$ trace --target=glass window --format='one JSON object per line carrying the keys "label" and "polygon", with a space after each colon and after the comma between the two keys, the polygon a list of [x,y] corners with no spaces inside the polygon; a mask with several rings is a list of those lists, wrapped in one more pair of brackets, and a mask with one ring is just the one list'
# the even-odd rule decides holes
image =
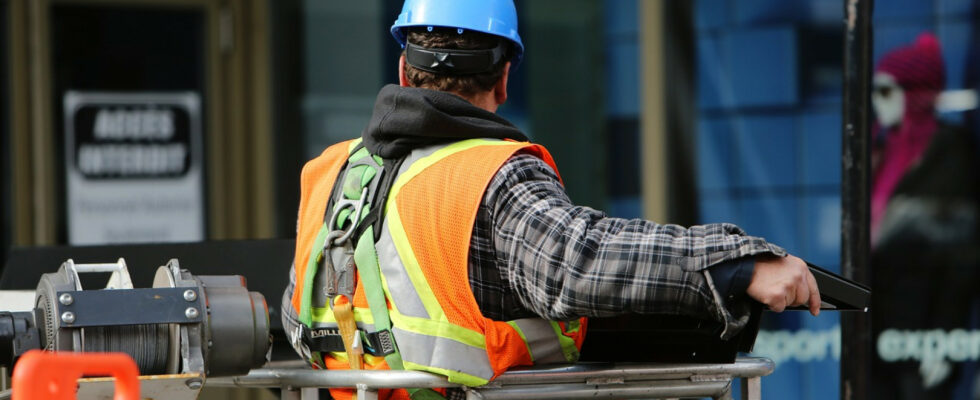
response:
{"label": "glass window", "polygon": [[643,216],[640,180],[642,174],[640,128],[640,75],[638,10],[639,5],[637,0],[608,0],[603,2],[603,39],[605,96],[605,142],[607,153],[607,211],[611,217],[638,218]]}
{"label": "glass window", "polygon": [[[697,187],[701,223],[735,222],[753,236],[762,236],[800,257],[834,271],[839,271],[840,221],[841,42],[842,7],[839,1],[784,2],[775,0],[741,1],[699,1],[694,5],[697,103]],[[839,389],[840,329],[838,313],[824,313],[815,318],[803,313],[790,312],[764,315],[763,328],[756,341],[755,354],[773,359],[778,367],[763,384],[763,397],[788,397],[806,399],[837,398]]]}
{"label": "glass window", "polygon": [[348,2],[327,2],[316,0],[303,0],[304,46],[304,78],[301,94],[301,105],[304,121],[305,138],[304,143],[304,159],[311,159],[320,154],[323,149],[334,143],[358,137],[369,121],[377,92],[384,84],[397,82],[397,75],[388,76],[384,74],[397,69],[386,64],[397,62],[386,58],[386,49],[397,46],[388,32],[388,28],[397,15],[383,16],[384,2],[380,0]]}

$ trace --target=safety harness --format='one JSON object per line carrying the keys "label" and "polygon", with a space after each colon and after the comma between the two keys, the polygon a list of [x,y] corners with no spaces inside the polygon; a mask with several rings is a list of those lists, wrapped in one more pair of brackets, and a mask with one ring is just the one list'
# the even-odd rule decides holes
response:
{"label": "safety harness", "polygon": [[[322,364],[322,353],[345,352],[351,369],[363,369],[363,353],[383,358],[391,370],[404,370],[403,362],[391,330],[391,321],[383,289],[376,247],[384,216],[384,207],[391,187],[404,158],[386,160],[371,154],[360,142],[352,150],[342,174],[335,182],[330,202],[324,215],[324,222],[317,236],[311,258],[315,258],[316,271],[314,287],[323,288],[322,293],[337,322],[338,328],[312,328],[305,323],[301,325],[301,340],[310,353],[307,358]],[[354,294],[359,276],[374,324],[374,331],[367,331],[357,328],[353,307]],[[443,396],[431,389],[406,389],[413,400],[443,399]],[[310,321],[309,307],[302,307],[300,321]]]}
{"label": "safety harness", "polygon": [[[554,161],[543,147],[534,144],[486,139],[470,139],[413,150],[402,160],[374,157],[356,140],[332,146],[303,168],[296,262],[297,285],[291,300],[302,326],[291,334],[294,346],[317,368],[419,370],[446,376],[449,381],[472,387],[481,386],[513,366],[576,361],[585,332],[585,320],[558,322],[535,317],[501,321],[484,317],[468,283],[468,257],[474,220],[485,189],[502,164],[519,151],[537,156],[554,168]],[[433,390],[408,390],[394,396],[417,398],[438,398]]]}

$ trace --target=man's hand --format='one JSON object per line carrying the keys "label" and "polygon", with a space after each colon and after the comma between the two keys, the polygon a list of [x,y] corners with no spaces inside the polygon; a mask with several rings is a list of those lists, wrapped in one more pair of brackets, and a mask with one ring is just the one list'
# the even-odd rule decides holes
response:
{"label": "man's hand", "polygon": [[754,299],[768,306],[771,311],[781,312],[787,307],[809,304],[810,313],[815,316],[819,314],[821,302],[818,288],[814,277],[803,260],[791,255],[784,257],[775,257],[769,256],[757,258],[753,275],[747,290],[747,294]]}

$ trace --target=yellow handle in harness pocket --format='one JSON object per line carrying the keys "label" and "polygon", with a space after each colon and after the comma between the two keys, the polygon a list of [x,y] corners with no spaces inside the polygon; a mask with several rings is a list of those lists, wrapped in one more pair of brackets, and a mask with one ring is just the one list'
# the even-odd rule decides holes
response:
{"label": "yellow handle in harness pocket", "polygon": [[352,303],[349,301],[341,305],[335,305],[333,308],[334,315],[337,320],[339,329],[347,356],[351,369],[359,370],[363,368],[363,361],[362,357],[363,351],[363,347],[360,339],[360,335],[357,329],[352,310]]}

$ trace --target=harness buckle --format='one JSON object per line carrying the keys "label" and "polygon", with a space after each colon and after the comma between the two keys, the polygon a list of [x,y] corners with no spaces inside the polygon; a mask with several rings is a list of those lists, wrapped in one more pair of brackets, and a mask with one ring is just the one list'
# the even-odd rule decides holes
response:
{"label": "harness buckle", "polygon": [[329,233],[325,241],[320,258],[321,269],[325,275],[323,293],[326,298],[331,299],[338,295],[345,295],[352,299],[355,288],[356,267],[354,259],[354,248],[351,240],[337,241],[345,235],[343,230],[336,230]]}
{"label": "harness buckle", "polygon": [[329,232],[323,244],[320,257],[322,269],[326,275],[326,285],[324,289],[324,295],[331,299],[338,295],[345,295],[352,299],[355,286],[356,267],[354,261],[354,250],[351,237],[362,217],[362,212],[367,201],[368,188],[364,187],[360,198],[356,200],[344,199],[339,200],[331,217],[326,223],[335,224],[341,212],[348,209],[353,209],[347,229],[339,229]]}

